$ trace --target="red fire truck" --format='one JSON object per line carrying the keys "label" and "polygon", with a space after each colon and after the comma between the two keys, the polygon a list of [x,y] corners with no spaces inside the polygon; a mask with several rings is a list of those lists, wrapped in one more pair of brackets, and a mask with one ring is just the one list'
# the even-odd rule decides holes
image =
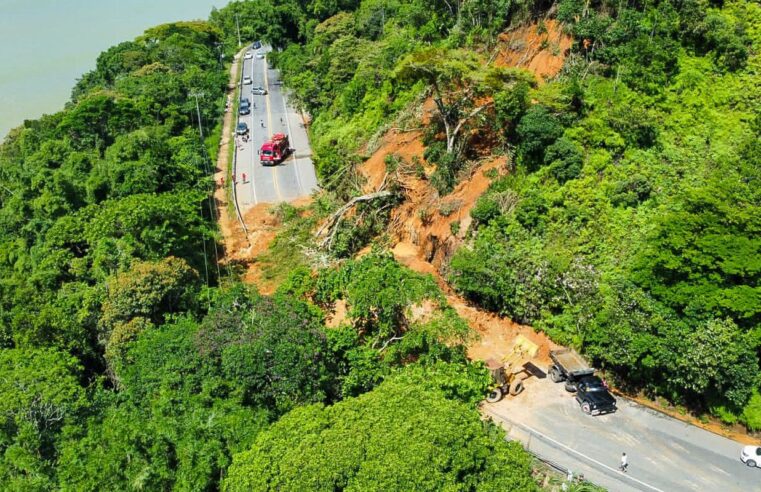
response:
{"label": "red fire truck", "polygon": [[288,135],[281,133],[276,133],[271,138],[262,145],[259,151],[261,165],[274,165],[279,163],[287,156],[290,151]]}

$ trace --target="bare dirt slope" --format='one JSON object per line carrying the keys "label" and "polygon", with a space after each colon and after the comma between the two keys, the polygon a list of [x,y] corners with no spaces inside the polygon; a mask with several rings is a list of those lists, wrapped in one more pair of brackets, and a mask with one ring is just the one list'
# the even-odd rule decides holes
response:
{"label": "bare dirt slope", "polygon": [[540,83],[555,76],[559,72],[572,45],[573,39],[562,31],[562,27],[555,19],[547,19],[541,22],[523,26],[499,35],[499,50],[494,62],[498,66],[525,68],[535,74]]}
{"label": "bare dirt slope", "polygon": [[484,360],[491,358],[499,359],[508,353],[516,336],[520,334],[539,345],[539,351],[533,362],[540,366],[548,366],[550,362],[549,351],[558,347],[545,334],[536,332],[529,326],[521,325],[510,320],[477,308],[471,305],[452,290],[434,266],[419,257],[417,248],[409,243],[401,242],[396,244],[392,251],[397,260],[409,268],[418,272],[431,274],[437,281],[444,292],[448,302],[479,336],[477,340],[473,341],[468,348],[468,355],[471,359]]}
{"label": "bare dirt slope", "polygon": [[[412,269],[434,275],[446,294],[449,302],[457,311],[480,335],[480,339],[469,348],[472,358],[483,359],[505,355],[516,334],[523,334],[541,346],[538,361],[545,360],[552,343],[542,334],[537,334],[530,328],[473,307],[449,288],[442,273],[451,255],[461,243],[471,222],[470,211],[478,199],[487,189],[492,179],[506,171],[506,159],[502,157],[485,159],[470,168],[452,193],[441,199],[426,178],[435,170],[423,160],[422,131],[391,131],[384,138],[378,150],[359,169],[367,179],[367,190],[375,190],[383,180],[386,173],[385,157],[392,154],[409,164],[415,157],[423,164],[426,176],[408,172],[404,174],[404,185],[407,190],[407,199],[393,212],[390,230],[394,253],[398,260]],[[244,281],[254,283],[265,294],[277,288],[264,278],[258,256],[265,252],[276,235],[279,223],[268,205],[260,205],[247,212],[245,219],[248,229],[247,235],[228,203],[229,193],[227,186],[229,146],[234,114],[228,112],[225,116],[222,141],[220,147],[215,178],[217,185],[215,192],[224,247],[224,262],[242,268]],[[535,24],[501,36],[494,63],[503,66],[520,66],[532,71],[541,79],[555,75],[560,68],[571,38],[565,39],[553,21],[545,21],[547,42]],[[229,94],[234,98],[239,68],[239,54],[231,69]],[[435,107],[430,100],[422,106],[421,124],[428,125]],[[553,42],[564,48],[558,52]]]}
{"label": "bare dirt slope", "polygon": [[[485,158],[468,169],[453,192],[441,198],[427,179],[434,170],[423,158],[422,130],[404,131],[391,130],[383,139],[380,146],[359,169],[366,179],[366,191],[374,191],[382,182],[386,173],[386,156],[393,155],[406,164],[418,160],[423,166],[426,178],[408,170],[400,174],[406,193],[406,200],[392,212],[390,231],[395,256],[400,262],[417,271],[434,275],[447,296],[449,302],[481,337],[469,347],[469,355],[475,359],[500,358],[508,352],[516,335],[523,334],[541,347],[535,362],[545,364],[549,362],[549,350],[555,346],[544,334],[536,333],[530,328],[473,307],[452,291],[445,280],[445,269],[452,254],[461,245],[471,223],[470,211],[478,199],[488,188],[492,179],[507,172],[507,159],[503,157]],[[535,74],[540,82],[557,75],[562,66],[572,41],[554,20],[546,20],[540,24],[531,24],[500,35],[494,58],[494,65],[526,68]],[[420,120],[424,127],[430,122],[436,108],[430,99],[423,106]]]}

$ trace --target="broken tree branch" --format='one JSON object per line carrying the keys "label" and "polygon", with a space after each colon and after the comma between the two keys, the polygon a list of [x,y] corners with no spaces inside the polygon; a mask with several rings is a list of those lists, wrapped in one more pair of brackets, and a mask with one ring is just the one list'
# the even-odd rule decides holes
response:
{"label": "broken tree branch", "polygon": [[340,224],[348,211],[357,204],[361,202],[365,202],[389,196],[391,195],[391,191],[383,190],[386,183],[386,179],[384,176],[384,180],[379,191],[361,196],[355,197],[341,207],[329,217],[325,223],[317,232],[314,236],[319,237],[329,230],[330,234],[320,243],[321,247],[331,248]]}
{"label": "broken tree branch", "polygon": [[404,335],[400,336],[393,336],[384,343],[382,347],[377,352],[381,353],[387,348],[389,344],[395,341],[402,340],[404,337]]}
{"label": "broken tree branch", "polygon": [[476,108],[463,118],[459,120],[456,126],[450,135],[448,127],[447,128],[447,150],[450,154],[453,151],[455,142],[460,131],[465,123],[476,116],[485,109],[494,104],[490,102]]}

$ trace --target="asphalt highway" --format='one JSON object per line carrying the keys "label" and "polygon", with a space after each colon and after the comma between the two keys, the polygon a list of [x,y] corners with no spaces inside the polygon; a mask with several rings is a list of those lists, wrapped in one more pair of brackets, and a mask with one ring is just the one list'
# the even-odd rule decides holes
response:
{"label": "asphalt highway", "polygon": [[[484,405],[484,412],[505,427],[509,437],[520,441],[533,452],[578,474],[582,473],[588,479],[614,492],[730,492],[761,491],[761,468],[749,468],[739,460],[742,444],[672,418],[617,396],[618,412],[595,417],[584,414],[572,395],[563,389],[564,384],[554,384],[547,378],[530,377],[526,382],[526,390],[516,397],[508,397],[497,403]],[[617,469],[622,452],[628,453],[629,468],[626,474]]]}
{"label": "asphalt highway", "polygon": [[[275,203],[291,201],[309,195],[318,188],[317,180],[311,157],[311,150],[306,129],[301,115],[288,103],[288,95],[282,88],[277,70],[269,68],[266,56],[270,48],[263,47],[258,50],[251,49],[252,58],[243,60],[242,78],[246,76],[252,78],[252,84],[241,84],[241,98],[249,98],[251,102],[251,112],[247,115],[238,115],[238,121],[245,122],[249,128],[249,140],[245,143],[241,137],[236,136],[236,155],[237,159],[235,182],[239,205],[243,213],[258,203]],[[262,166],[259,161],[258,148],[275,133],[286,133],[290,139],[290,147],[295,150],[282,162],[275,166]],[[252,94],[252,88],[261,86],[267,90],[267,95]],[[266,55],[262,58],[258,58],[257,53]]]}

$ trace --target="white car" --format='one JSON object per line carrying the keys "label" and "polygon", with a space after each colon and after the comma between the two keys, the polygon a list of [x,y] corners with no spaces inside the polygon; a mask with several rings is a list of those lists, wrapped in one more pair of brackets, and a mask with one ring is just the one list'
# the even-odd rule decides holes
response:
{"label": "white car", "polygon": [[253,54],[249,51],[244,55],[244,59],[251,59],[253,58]]}
{"label": "white car", "polygon": [[249,85],[252,84],[252,80],[251,77],[247,76],[244,76],[243,80],[243,84],[245,85]]}
{"label": "white car", "polygon": [[263,53],[257,53],[256,56],[257,59],[261,59],[265,58],[265,54]]}
{"label": "white car", "polygon": [[748,445],[743,448],[741,454],[741,461],[750,467],[761,467],[761,446]]}

